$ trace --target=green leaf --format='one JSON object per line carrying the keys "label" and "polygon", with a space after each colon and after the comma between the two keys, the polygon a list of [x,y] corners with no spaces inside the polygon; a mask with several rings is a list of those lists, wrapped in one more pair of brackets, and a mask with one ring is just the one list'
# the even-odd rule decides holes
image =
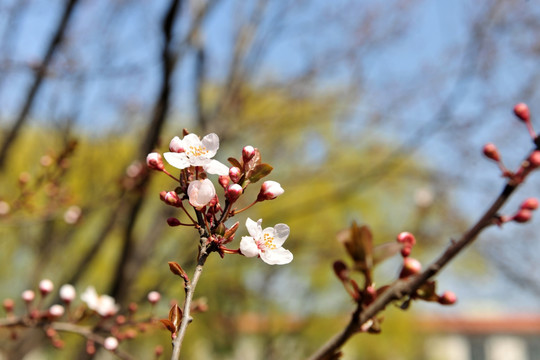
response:
{"label": "green leaf", "polygon": [[254,183],[258,181],[264,177],[270,174],[273,169],[273,167],[268,164],[264,163],[263,164],[259,164],[255,166],[253,170],[250,173],[248,179],[251,183]]}

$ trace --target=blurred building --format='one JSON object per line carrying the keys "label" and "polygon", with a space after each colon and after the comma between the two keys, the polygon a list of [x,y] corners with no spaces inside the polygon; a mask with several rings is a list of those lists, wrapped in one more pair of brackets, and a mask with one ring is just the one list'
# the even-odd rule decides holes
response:
{"label": "blurred building", "polygon": [[424,360],[540,360],[540,314],[521,315],[512,315],[506,314],[504,315],[442,317],[438,315],[421,317],[419,321],[419,328],[421,332],[425,333],[427,338],[424,347]]}

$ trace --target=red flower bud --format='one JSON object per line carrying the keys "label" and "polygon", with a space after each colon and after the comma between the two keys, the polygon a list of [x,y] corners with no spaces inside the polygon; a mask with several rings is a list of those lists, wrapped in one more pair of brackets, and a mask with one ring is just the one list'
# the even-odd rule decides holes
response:
{"label": "red flower bud", "polygon": [[528,209],[521,209],[516,213],[512,219],[514,221],[519,223],[523,223],[529,221],[532,217],[532,211]]}
{"label": "red flower bud", "polygon": [[169,226],[173,227],[181,225],[181,223],[177,218],[171,217],[167,219],[167,222]]}
{"label": "red flower bud", "polygon": [[[175,191],[169,191],[164,195],[163,200],[166,204],[178,207],[181,205],[181,201]],[[161,198],[161,193],[160,196]]]}
{"label": "red flower bud", "polygon": [[249,146],[245,146],[242,151],[242,155],[244,163],[246,163],[250,160],[252,159],[255,154],[255,150],[253,146],[247,145]]}
{"label": "red flower bud", "polygon": [[454,293],[450,291],[446,291],[441,295],[439,296],[438,301],[440,304],[445,305],[452,305],[457,302],[457,297]]}
{"label": "red flower bud", "polygon": [[522,209],[535,210],[539,207],[539,201],[535,198],[528,198],[522,203],[520,208]]}
{"label": "red flower bud", "polygon": [[421,263],[417,260],[413,258],[409,257],[405,257],[403,263],[403,267],[399,276],[400,279],[404,278],[420,273],[420,272],[422,268]]}
{"label": "red flower bud", "polygon": [[220,185],[225,189],[229,186],[230,180],[229,176],[225,175],[221,175],[220,177],[219,175],[219,180],[218,180]]}
{"label": "red flower bud", "polygon": [[229,170],[229,174],[230,180],[234,183],[238,183],[239,179],[240,181],[241,174],[241,170],[237,167],[231,167]]}
{"label": "red flower bud", "polygon": [[490,143],[489,143],[484,146],[483,151],[484,155],[490,159],[495,160],[493,161],[499,162],[500,160],[500,155],[497,148],[494,144]]}
{"label": "red flower bud", "polygon": [[402,232],[396,237],[397,242],[405,244],[411,246],[411,247],[416,244],[416,240],[413,234],[408,232]]}
{"label": "red flower bud", "polygon": [[404,246],[401,250],[401,254],[404,258],[409,256],[412,250],[412,247],[410,246]]}
{"label": "red flower bud", "polygon": [[243,192],[243,187],[238,184],[233,184],[228,187],[226,194],[227,199],[232,203],[236,201],[240,196]]}
{"label": "red flower bud", "polygon": [[532,152],[533,153],[529,156],[528,160],[531,166],[535,168],[539,166],[540,166],[540,151],[538,150],[536,150]]}
{"label": "red flower bud", "polygon": [[521,120],[525,122],[529,122],[530,120],[530,111],[528,107],[525,103],[519,103],[517,104],[516,104],[513,110],[515,115]]}

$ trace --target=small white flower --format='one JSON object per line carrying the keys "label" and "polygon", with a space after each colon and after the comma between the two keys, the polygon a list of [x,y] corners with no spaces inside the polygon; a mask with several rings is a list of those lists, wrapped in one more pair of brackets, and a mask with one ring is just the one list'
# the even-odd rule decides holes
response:
{"label": "small white flower", "polygon": [[291,229],[285,224],[278,224],[271,228],[262,229],[262,218],[256,222],[248,218],[246,221],[246,227],[251,236],[246,236],[242,237],[240,245],[241,253],[247,257],[259,256],[265,263],[272,265],[276,264],[279,265],[290,263],[293,259],[293,255],[290,251],[281,247],[289,235]]}
{"label": "small white flower", "polygon": [[212,182],[208,178],[203,180],[197,180],[193,181],[189,184],[187,192],[189,199],[190,204],[197,209],[201,209],[205,206],[215,197],[216,193],[215,187]]}
{"label": "small white flower", "polygon": [[217,160],[212,159],[215,155],[219,147],[219,138],[215,133],[207,134],[201,141],[196,134],[188,134],[181,140],[177,137],[173,138],[170,145],[170,150],[176,150],[171,152],[167,152],[163,154],[164,157],[169,164],[179,169],[183,169],[192,166],[202,166],[205,171],[211,174],[224,175],[228,175],[228,167]]}
{"label": "small white flower", "polygon": [[113,351],[117,349],[119,344],[118,340],[114,337],[107,337],[104,341],[104,345],[103,343],[104,348],[110,351]]}
{"label": "small white flower", "polygon": [[87,304],[88,308],[96,312],[100,315],[104,317],[110,316],[116,314],[119,309],[119,305],[115,304],[115,300],[111,296],[105,295],[98,295],[94,287],[89,286],[81,296],[81,299]]}
{"label": "small white flower", "polygon": [[76,291],[72,284],[65,284],[63,285],[62,285],[59,291],[60,298],[64,301],[64,302],[69,303],[75,299],[76,295]]}

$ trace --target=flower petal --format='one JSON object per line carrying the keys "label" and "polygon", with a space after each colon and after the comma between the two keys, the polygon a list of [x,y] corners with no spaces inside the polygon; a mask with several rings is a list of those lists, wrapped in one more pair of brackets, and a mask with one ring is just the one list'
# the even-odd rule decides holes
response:
{"label": "flower petal", "polygon": [[254,239],[253,238],[248,236],[244,236],[241,240],[240,245],[240,249],[243,255],[247,257],[254,257],[258,255],[259,251],[256,244]]}
{"label": "flower petal", "polygon": [[216,154],[218,149],[219,149],[219,138],[217,134],[213,133],[212,133],[203,137],[202,141],[201,141],[203,146],[205,147],[208,152],[208,153],[207,157],[211,158],[212,157]]}
{"label": "flower petal", "polygon": [[281,265],[290,263],[293,259],[293,254],[288,250],[281,247],[273,250],[266,250],[265,252],[261,252],[260,256],[262,260],[268,264],[273,265]]}
{"label": "flower petal", "polygon": [[247,218],[246,223],[246,227],[249,233],[254,239],[258,239],[261,237],[262,233],[262,229],[261,225],[262,223],[262,219],[260,219],[256,222],[249,218]]}
{"label": "flower petal", "polygon": [[212,160],[207,163],[207,164],[203,165],[204,170],[209,173],[211,174],[224,175],[228,175],[229,173],[229,169],[227,166],[220,162],[212,159]]}
{"label": "flower petal", "polygon": [[185,153],[167,152],[163,154],[163,156],[168,163],[172,166],[179,169],[183,169],[189,167],[190,163]]}
{"label": "flower petal", "polygon": [[284,224],[276,224],[274,227],[274,232],[275,230],[273,244],[278,247],[281,247],[290,234],[290,229],[288,225]]}

